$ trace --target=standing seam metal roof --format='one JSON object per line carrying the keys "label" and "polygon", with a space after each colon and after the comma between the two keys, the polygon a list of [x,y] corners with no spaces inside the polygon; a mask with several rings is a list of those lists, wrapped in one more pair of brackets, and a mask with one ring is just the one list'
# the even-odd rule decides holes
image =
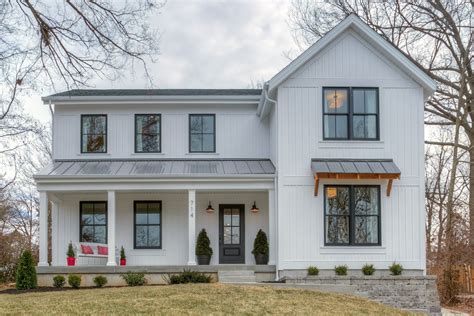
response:
{"label": "standing seam metal roof", "polygon": [[34,178],[75,177],[169,177],[200,177],[248,175],[273,175],[275,172],[275,167],[269,159],[218,159],[214,160],[202,159],[190,160],[186,159],[177,159],[175,160],[57,160],[39,172]]}
{"label": "standing seam metal roof", "polygon": [[401,174],[401,171],[391,159],[374,159],[366,160],[360,159],[356,160],[342,159],[312,159],[311,166],[313,173],[324,173],[369,174]]}

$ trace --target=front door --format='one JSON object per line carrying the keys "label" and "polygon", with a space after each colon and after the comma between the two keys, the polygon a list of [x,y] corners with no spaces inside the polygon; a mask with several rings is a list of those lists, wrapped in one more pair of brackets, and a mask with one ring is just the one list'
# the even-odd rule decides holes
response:
{"label": "front door", "polygon": [[224,264],[245,264],[245,232],[244,228],[245,220],[245,206],[242,204],[234,204],[232,205],[226,204],[219,206],[219,263]]}

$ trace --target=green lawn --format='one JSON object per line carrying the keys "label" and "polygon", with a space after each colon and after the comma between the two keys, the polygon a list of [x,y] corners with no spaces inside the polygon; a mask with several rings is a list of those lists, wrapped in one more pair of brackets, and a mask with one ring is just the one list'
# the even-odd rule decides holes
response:
{"label": "green lawn", "polygon": [[341,314],[350,315],[361,314],[384,315],[409,315],[405,312],[363,299],[349,296],[294,289],[280,289],[267,286],[240,286],[216,284],[195,285],[150,286],[95,289],[84,289],[55,292],[35,292],[14,294],[0,293],[0,314],[128,314],[142,313],[165,314],[310,314]]}

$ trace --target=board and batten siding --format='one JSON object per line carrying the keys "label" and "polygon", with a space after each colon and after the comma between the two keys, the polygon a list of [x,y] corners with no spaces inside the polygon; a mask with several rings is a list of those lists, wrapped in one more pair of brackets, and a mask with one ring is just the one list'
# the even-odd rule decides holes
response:
{"label": "board and batten siding", "polygon": [[[353,32],[347,31],[306,64],[278,88],[278,138],[278,199],[279,269],[305,269],[312,264],[324,269],[333,269],[335,265],[346,264],[352,269],[360,269],[364,263],[373,263],[377,269],[386,269],[394,261],[400,262],[406,269],[425,270],[424,207],[424,178],[423,89],[379,54],[374,48]],[[324,184],[356,184],[379,184],[381,188],[381,246],[365,247],[328,247],[324,245]],[[350,87],[379,87],[380,141],[323,141],[322,116],[322,88],[327,86]],[[364,159],[393,159],[401,171],[401,180],[395,180],[390,198],[386,196],[387,181],[369,180],[365,181],[323,180],[320,184],[318,197],[314,197],[314,183],[311,167],[311,158]]]}
{"label": "board and batten siding", "polygon": [[[155,105],[130,105],[56,105],[53,123],[53,159],[106,159],[169,158],[268,158],[269,154],[269,130],[267,121],[261,122],[256,113],[256,105],[196,105],[192,106],[159,104]],[[188,133],[189,115],[194,113],[199,114],[216,114],[216,153],[206,154],[189,154],[189,137]],[[154,114],[161,114],[162,126],[162,153],[134,153],[134,114]],[[107,114],[107,154],[81,154],[80,141],[80,114]]]}
{"label": "board and batten siding", "polygon": [[[127,264],[131,266],[162,265],[186,265],[188,261],[188,192],[129,192],[117,192],[116,227],[116,244],[118,251],[123,245],[127,258]],[[208,233],[214,253],[211,259],[211,264],[218,264],[219,256],[219,204],[245,204],[245,263],[250,264],[255,264],[254,257],[251,253],[255,236],[260,228],[268,233],[268,192],[204,192],[196,191],[196,236],[203,227]],[[52,247],[52,266],[66,266],[66,254],[68,242],[79,242],[80,218],[80,201],[107,201],[107,194],[80,193],[82,194],[57,194],[59,201],[58,217],[54,219]],[[134,209],[133,202],[142,200],[162,200],[162,249],[134,249],[133,239],[134,229]],[[78,257],[78,265],[105,265],[107,259]],[[210,200],[215,211],[212,215],[205,211]],[[260,210],[258,213],[251,213],[250,209],[255,201]]]}

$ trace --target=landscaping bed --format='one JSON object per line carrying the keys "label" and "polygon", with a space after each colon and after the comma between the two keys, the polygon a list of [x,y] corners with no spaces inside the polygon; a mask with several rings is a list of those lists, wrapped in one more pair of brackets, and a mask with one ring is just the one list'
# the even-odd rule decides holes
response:
{"label": "landscaping bed", "polygon": [[27,291],[13,292],[7,289],[1,291],[12,295],[0,295],[0,314],[52,314],[56,313],[69,314],[123,314],[146,313],[175,314],[243,314],[286,314],[290,313],[307,314],[313,314],[317,313],[355,315],[363,314],[384,315],[410,315],[410,313],[393,308],[361,298],[343,295],[293,289],[279,289],[268,286],[243,286],[216,284],[186,284],[182,285],[158,286],[123,287],[118,288],[53,290],[52,288]]}

